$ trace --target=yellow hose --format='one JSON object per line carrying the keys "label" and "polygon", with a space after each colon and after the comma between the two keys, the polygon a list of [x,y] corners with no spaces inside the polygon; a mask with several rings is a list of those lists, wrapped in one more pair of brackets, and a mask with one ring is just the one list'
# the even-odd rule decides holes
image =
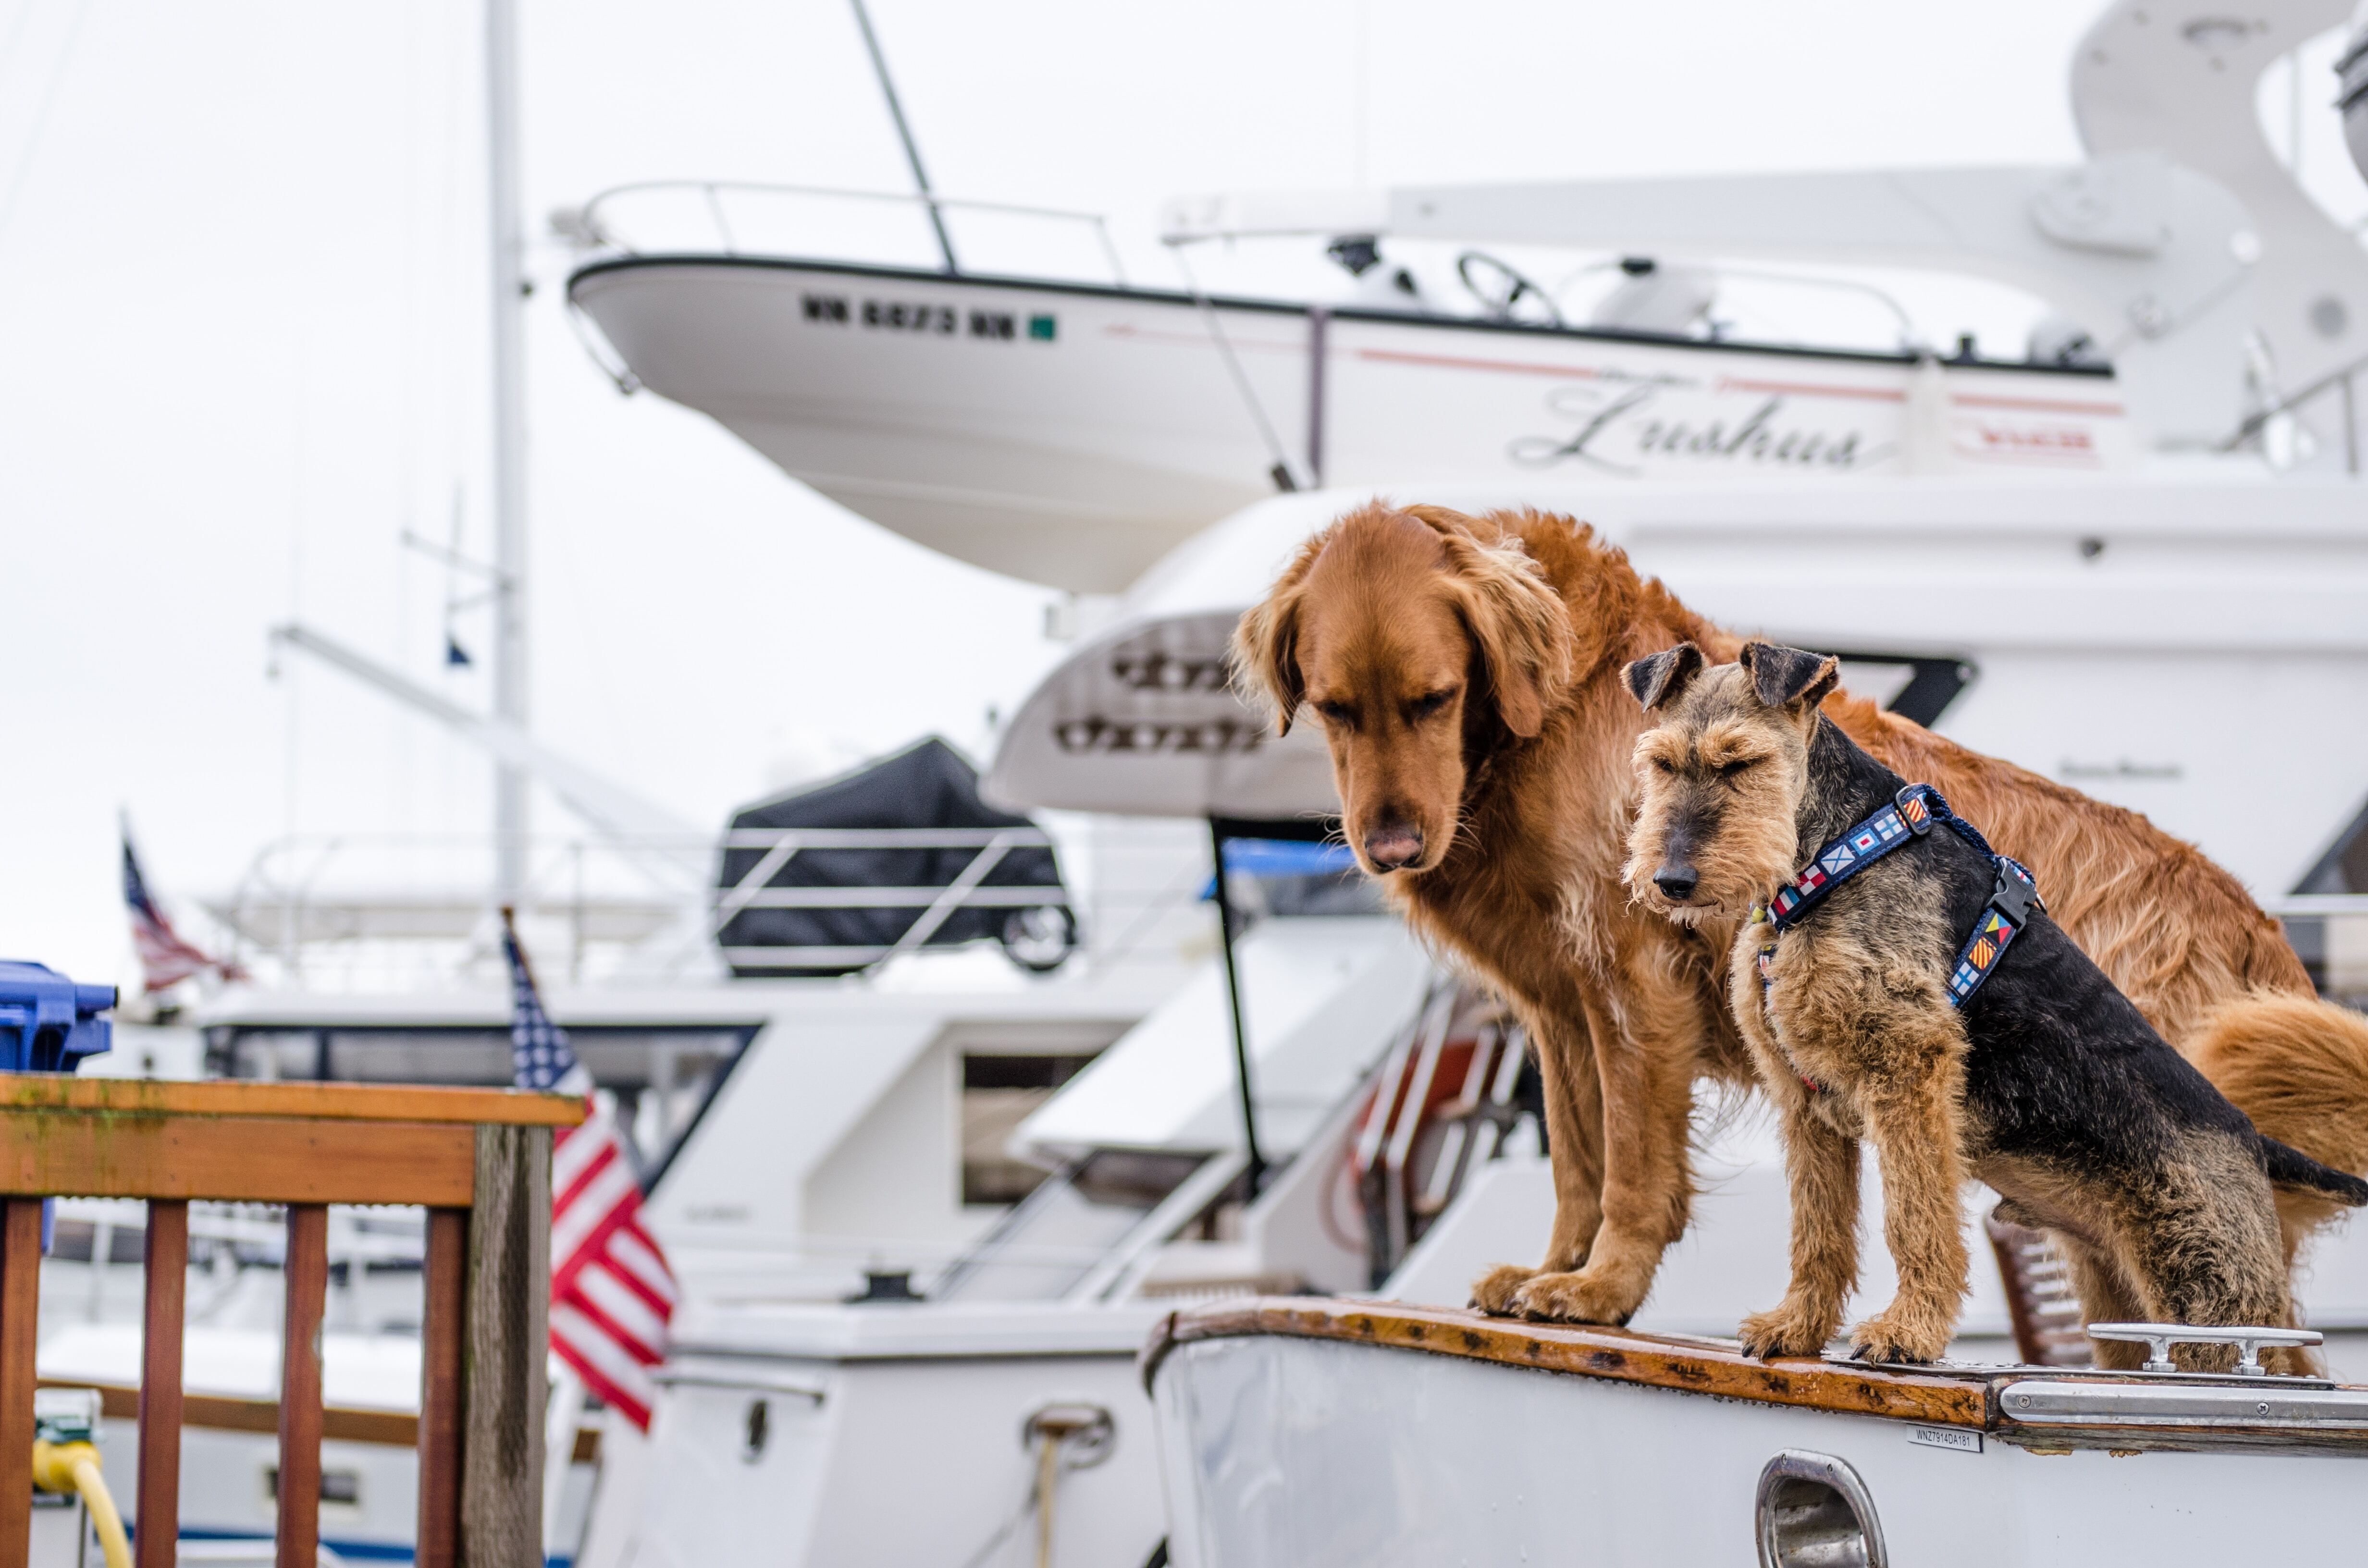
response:
{"label": "yellow hose", "polygon": [[65,1494],[79,1494],[87,1506],[101,1544],[107,1568],[131,1568],[132,1558],[120,1517],[105,1483],[97,1449],[87,1441],[55,1444],[37,1438],[33,1444],[33,1483],[43,1491]]}

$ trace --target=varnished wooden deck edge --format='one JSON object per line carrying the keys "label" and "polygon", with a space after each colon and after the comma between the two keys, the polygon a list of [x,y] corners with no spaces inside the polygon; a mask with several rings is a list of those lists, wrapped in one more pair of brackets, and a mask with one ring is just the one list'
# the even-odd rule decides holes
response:
{"label": "varnished wooden deck edge", "polygon": [[1229,1337],[1276,1336],[1360,1344],[1760,1403],[1932,1425],[1988,1430],[1996,1425],[1991,1386],[1985,1381],[1839,1367],[1802,1358],[1762,1361],[1713,1343],[1641,1335],[1615,1327],[1540,1324],[1488,1317],[1474,1312],[1313,1298],[1259,1298],[1225,1301],[1171,1313],[1156,1325],[1140,1358],[1146,1393],[1169,1353],[1179,1344]]}

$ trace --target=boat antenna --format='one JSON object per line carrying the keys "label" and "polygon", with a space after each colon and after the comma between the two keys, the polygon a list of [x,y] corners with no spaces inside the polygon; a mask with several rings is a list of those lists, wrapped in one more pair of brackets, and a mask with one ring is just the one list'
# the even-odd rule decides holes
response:
{"label": "boat antenna", "polygon": [[958,275],[960,270],[939,203],[927,175],[864,0],[850,0],[856,19],[942,255],[945,273]]}
{"label": "boat antenna", "polygon": [[[526,291],[519,193],[518,65],[515,0],[484,0],[486,119],[491,264],[494,563],[490,575],[494,619],[490,665],[494,722],[523,733],[528,728],[525,610],[526,497],[523,313]],[[529,775],[514,759],[497,759],[495,770],[495,903],[515,905],[525,899]]]}

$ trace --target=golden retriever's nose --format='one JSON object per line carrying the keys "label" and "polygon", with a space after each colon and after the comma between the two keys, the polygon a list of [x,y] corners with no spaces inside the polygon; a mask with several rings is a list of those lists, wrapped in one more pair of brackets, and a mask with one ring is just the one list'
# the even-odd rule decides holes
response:
{"label": "golden retriever's nose", "polygon": [[1654,885],[1671,902],[1682,903],[1691,900],[1699,885],[1699,873],[1694,868],[1688,866],[1664,866],[1653,875]]}
{"label": "golden retriever's nose", "polygon": [[1423,852],[1424,840],[1421,829],[1410,824],[1394,824],[1380,827],[1365,835],[1364,847],[1367,858],[1372,864],[1385,871],[1399,869],[1418,859]]}

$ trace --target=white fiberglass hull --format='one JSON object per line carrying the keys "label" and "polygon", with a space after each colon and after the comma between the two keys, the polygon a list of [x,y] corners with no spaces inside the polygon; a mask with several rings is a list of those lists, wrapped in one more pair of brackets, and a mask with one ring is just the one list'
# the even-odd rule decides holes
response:
{"label": "white fiberglass hull", "polygon": [[[2298,1451],[2033,1451],[1968,1426],[1803,1407],[1363,1344],[1256,1335],[1178,1344],[1158,1366],[1154,1390],[1171,1510],[1171,1560],[1185,1568],[1388,1568],[1393,1565],[1582,1562],[1603,1568],[1747,1568],[1758,1562],[1754,1506],[1762,1469],[1786,1450],[1846,1465],[1872,1504],[1885,1562],[1919,1568],[2238,1562],[2271,1554],[2295,1561],[2337,1561],[2355,1548],[2367,1473],[2362,1458]],[[1790,1562],[1866,1562],[1867,1555],[1787,1558]]]}
{"label": "white fiberglass hull", "polygon": [[1040,1517],[1030,1504],[1039,1471],[1025,1431],[1032,1415],[1055,1407],[1108,1413],[1108,1445],[1060,1468],[1053,1505],[1053,1563],[1138,1568],[1165,1535],[1156,1447],[1134,1356],[1161,1312],[1151,1308],[873,1306],[747,1308],[695,1314],[672,1357],[632,1508],[599,1504],[583,1559],[589,1568],[631,1562],[640,1568],[763,1562],[787,1568],[848,1568],[878,1563],[960,1564],[1034,1562]]}
{"label": "white fiberglass hull", "polygon": [[[1162,554],[1219,517],[1272,492],[1278,458],[1301,483],[1383,487],[1409,500],[1434,483],[1598,476],[1617,482],[1713,475],[1780,485],[1798,478],[1897,474],[1940,464],[2005,472],[2108,472],[2133,461],[2136,447],[2110,375],[1984,366],[1918,370],[1902,357],[1764,348],[1295,304],[1228,300],[1203,309],[1184,294],[768,258],[676,255],[596,261],[571,278],[570,291],[644,386],[712,416],[797,478],[882,525],[958,559],[1073,591],[1117,592]],[[1237,385],[1212,324],[1239,365]]]}

